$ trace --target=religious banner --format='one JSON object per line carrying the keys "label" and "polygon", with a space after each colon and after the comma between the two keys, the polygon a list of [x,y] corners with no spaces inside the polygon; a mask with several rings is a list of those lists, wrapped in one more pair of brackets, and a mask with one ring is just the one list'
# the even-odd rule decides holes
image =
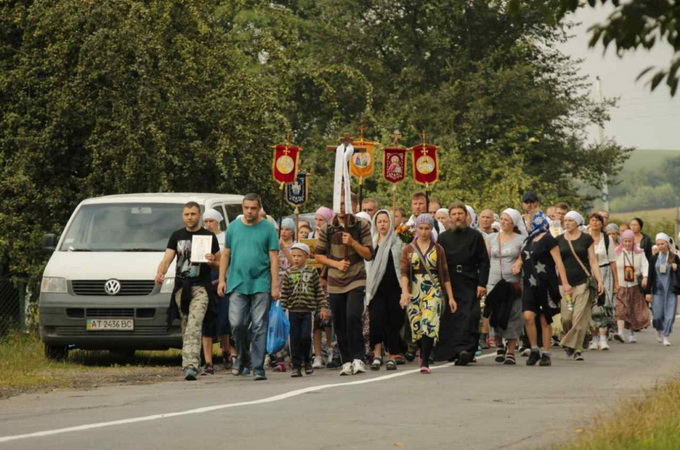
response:
{"label": "religious banner", "polygon": [[309,187],[308,184],[308,178],[307,174],[303,172],[299,172],[295,180],[286,186],[286,200],[291,206],[296,207],[304,205],[308,198]]}
{"label": "religious banner", "polygon": [[273,177],[279,184],[286,184],[293,183],[296,179],[300,149],[301,148],[289,145],[282,144],[274,146],[274,156],[272,168]]}
{"label": "religious banner", "polygon": [[350,161],[350,171],[352,175],[360,179],[370,177],[373,173],[375,164],[374,155],[374,149],[377,144],[376,142],[368,141],[362,138],[354,141],[352,144],[355,150]]}
{"label": "religious banner", "polygon": [[406,153],[407,149],[402,147],[396,147],[392,148],[383,148],[383,167],[384,171],[383,176],[389,182],[395,184],[403,181],[406,175]]}
{"label": "religious banner", "polygon": [[422,144],[411,148],[413,156],[413,169],[414,181],[417,183],[427,185],[433,184],[437,182],[439,177],[439,171],[437,155],[436,154],[437,146],[429,144]]}

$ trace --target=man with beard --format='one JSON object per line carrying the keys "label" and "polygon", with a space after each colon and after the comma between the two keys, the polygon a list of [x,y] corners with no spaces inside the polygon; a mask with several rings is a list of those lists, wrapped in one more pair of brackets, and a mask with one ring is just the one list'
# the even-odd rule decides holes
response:
{"label": "man with beard", "polygon": [[456,361],[456,365],[464,366],[473,360],[479,341],[479,325],[481,313],[479,298],[485,295],[490,266],[488,253],[482,233],[467,225],[468,214],[465,204],[458,202],[449,205],[449,213],[451,220],[451,227],[439,236],[438,243],[444,248],[451,280],[458,307],[455,315],[445,308],[441,317],[439,342],[435,350],[435,360]]}

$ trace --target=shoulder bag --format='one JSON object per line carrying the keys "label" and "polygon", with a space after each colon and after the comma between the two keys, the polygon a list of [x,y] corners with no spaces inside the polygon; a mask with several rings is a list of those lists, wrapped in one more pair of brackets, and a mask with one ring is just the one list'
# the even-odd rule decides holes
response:
{"label": "shoulder bag", "polygon": [[598,296],[598,285],[597,281],[593,275],[588,270],[576,253],[572,244],[570,240],[565,236],[564,237],[565,241],[567,242],[573,255],[586,275],[590,297],[590,301],[594,304],[602,307],[605,303],[605,294],[603,291],[602,295]]}

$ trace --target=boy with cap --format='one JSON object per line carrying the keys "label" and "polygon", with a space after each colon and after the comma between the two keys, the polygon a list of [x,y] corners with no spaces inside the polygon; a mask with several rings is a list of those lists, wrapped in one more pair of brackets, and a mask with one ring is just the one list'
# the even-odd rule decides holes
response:
{"label": "boy with cap", "polygon": [[281,306],[289,311],[291,356],[293,369],[291,376],[296,377],[302,376],[301,368],[304,361],[305,374],[312,374],[314,370],[311,361],[311,342],[313,313],[318,313],[323,321],[330,317],[329,305],[321,285],[319,274],[316,269],[305,264],[311,252],[307,244],[301,243],[295,243],[291,248],[290,252],[293,260],[293,265],[283,273],[283,280],[281,294]]}

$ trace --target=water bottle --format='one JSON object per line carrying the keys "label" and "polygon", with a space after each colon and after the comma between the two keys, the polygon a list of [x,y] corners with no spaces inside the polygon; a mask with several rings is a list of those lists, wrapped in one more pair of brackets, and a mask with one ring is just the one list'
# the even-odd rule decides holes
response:
{"label": "water bottle", "polygon": [[567,303],[567,308],[570,313],[573,313],[574,309],[574,302],[572,298],[572,296],[567,294],[565,297],[566,305]]}

